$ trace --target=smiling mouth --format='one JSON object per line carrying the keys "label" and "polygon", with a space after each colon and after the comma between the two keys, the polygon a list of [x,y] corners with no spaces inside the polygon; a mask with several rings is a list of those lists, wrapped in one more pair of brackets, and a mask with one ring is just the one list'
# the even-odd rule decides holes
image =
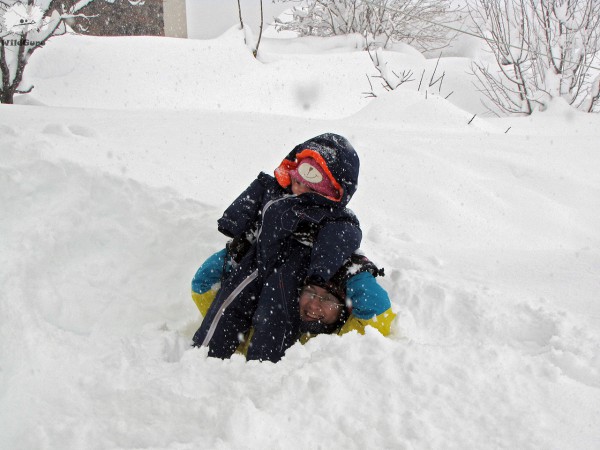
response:
{"label": "smiling mouth", "polygon": [[323,319],[324,318],[320,315],[315,313],[305,311],[303,314],[302,320],[307,321],[311,321],[311,322],[315,321],[319,321]]}

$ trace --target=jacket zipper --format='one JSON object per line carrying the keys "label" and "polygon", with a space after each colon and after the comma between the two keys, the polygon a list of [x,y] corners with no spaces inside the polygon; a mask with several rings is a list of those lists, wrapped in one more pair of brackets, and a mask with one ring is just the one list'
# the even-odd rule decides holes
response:
{"label": "jacket zipper", "polygon": [[[201,345],[206,347],[212,338],[220,320],[225,310],[249,283],[258,277],[258,269],[256,269],[233,290],[220,307],[210,326],[208,331]],[[280,198],[270,200],[265,205],[261,213],[263,218],[267,209],[274,203],[292,197],[288,195]],[[257,233],[256,240],[258,242],[260,235],[262,231],[263,223],[261,223],[261,226]]]}
{"label": "jacket zipper", "polygon": [[265,214],[266,210],[273,204],[279,201],[290,198],[291,197],[296,197],[296,195],[286,195],[286,196],[275,199],[273,199],[267,202],[263,208],[261,215],[262,216],[261,225],[259,229],[256,238],[257,243],[258,241],[263,227]]}
{"label": "jacket zipper", "polygon": [[258,268],[247,277],[233,290],[220,307],[216,314],[202,343],[201,346],[207,346],[212,338],[220,320],[223,315],[225,310],[247,285],[253,281],[258,275]]}

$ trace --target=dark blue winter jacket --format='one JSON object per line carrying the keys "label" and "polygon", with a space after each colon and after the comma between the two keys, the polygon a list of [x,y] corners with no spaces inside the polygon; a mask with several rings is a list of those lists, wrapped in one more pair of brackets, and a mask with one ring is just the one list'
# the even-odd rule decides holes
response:
{"label": "dark blue winter jacket", "polygon": [[328,280],[360,245],[362,235],[357,218],[349,209],[339,206],[334,207],[320,203],[321,195],[309,193],[298,196],[291,195],[271,176],[261,172],[258,177],[226,210],[223,216],[218,222],[218,230],[230,238],[247,238],[256,249],[256,267],[261,275],[271,272],[278,263],[290,257],[290,239],[302,241],[312,246],[311,259],[306,277]]}

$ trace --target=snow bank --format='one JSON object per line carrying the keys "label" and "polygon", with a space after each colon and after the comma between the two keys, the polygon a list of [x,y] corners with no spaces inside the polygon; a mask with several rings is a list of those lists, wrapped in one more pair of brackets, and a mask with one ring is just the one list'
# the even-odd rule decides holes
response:
{"label": "snow bank", "polygon": [[[367,53],[361,50],[358,37],[283,39],[265,39],[261,45],[260,60],[255,60],[244,42],[244,33],[234,27],[218,39],[201,41],[151,37],[105,37],[65,36],[54,38],[41,50],[33,55],[26,71],[27,82],[36,86],[31,94],[18,97],[16,102],[56,106],[113,109],[164,109],[257,112],[315,118],[341,118],[355,113],[370,102],[364,93],[370,90],[366,75],[378,74]],[[455,84],[464,79],[465,59],[451,58],[438,68],[438,76],[446,69],[445,85],[448,89],[444,95],[454,91],[451,98],[462,108],[474,108],[475,112],[482,110],[478,92],[468,83]],[[408,45],[388,56],[397,70],[414,69],[417,78],[410,86],[416,91],[422,68],[427,68],[429,77],[437,61],[427,61]]]}
{"label": "snow bank", "polygon": [[[68,36],[53,39],[42,51],[34,54],[28,67],[28,80],[36,86],[34,94],[23,101],[36,100],[45,104],[56,106],[120,109],[190,109],[256,112],[317,117],[339,117],[357,111],[368,102],[355,87],[364,81],[364,71],[350,71],[351,66],[364,65],[366,71],[370,62],[364,54],[355,53],[350,59],[325,55],[291,59],[277,58],[266,64],[254,59],[250,51],[244,44],[243,33],[234,28],[217,40],[197,41],[147,37],[103,38]],[[221,90],[222,85],[228,85],[227,93]]]}
{"label": "snow bank", "polygon": [[[208,359],[205,350],[188,348],[199,319],[189,298],[189,280],[199,262],[223,243],[214,230],[215,208],[182,197],[174,191],[149,187],[124,175],[112,175],[57,158],[58,142],[76,141],[75,129],[97,140],[101,133],[89,124],[76,129],[69,118],[61,126],[41,127],[65,135],[63,141],[44,138],[45,133],[25,135],[13,125],[3,125],[0,193],[2,248],[0,314],[0,347],[1,448],[276,448],[282,446],[352,448],[592,448],[599,435],[578,418],[598,417],[600,356],[599,336],[576,317],[547,303],[523,299],[445,270],[443,262],[422,251],[410,254],[410,242],[397,240],[401,227],[370,228],[365,243],[387,268],[388,275],[383,281],[400,316],[392,339],[369,331],[366,336],[323,336],[292,348],[280,364],[245,363],[239,356],[227,361]],[[113,130],[121,119],[107,114],[103,123]],[[402,212],[389,210],[399,224]]]}

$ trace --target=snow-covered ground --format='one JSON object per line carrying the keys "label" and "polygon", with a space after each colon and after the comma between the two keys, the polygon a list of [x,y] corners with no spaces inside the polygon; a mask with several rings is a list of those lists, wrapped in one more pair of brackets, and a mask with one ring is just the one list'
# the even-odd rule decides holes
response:
{"label": "snow-covered ground", "polygon": [[[376,74],[366,53],[352,47],[352,38],[324,42],[317,40],[265,41],[260,61],[253,60],[240,33],[232,30],[216,40],[201,41],[148,38],[96,38],[67,36],[55,39],[33,57],[26,76],[37,88],[17,104],[0,108],[0,449],[154,448],[183,449],[208,448],[595,449],[600,447],[600,194],[600,116],[576,113],[557,100],[548,111],[525,118],[484,119],[478,95],[466,73],[468,58],[442,58],[439,67],[447,73],[442,92],[417,90],[416,81],[402,90],[369,99],[360,94],[370,89],[364,74]],[[271,171],[295,144],[327,130],[347,136],[361,155],[361,182],[352,204],[364,230],[363,250],[388,273],[382,281],[399,315],[391,339],[370,331],[367,335],[323,336],[293,347],[279,364],[207,359],[205,350],[188,347],[200,318],[189,296],[189,282],[198,265],[226,242],[215,229],[220,213],[260,170]],[[436,63],[408,50],[388,56],[391,64],[430,74]]]}

